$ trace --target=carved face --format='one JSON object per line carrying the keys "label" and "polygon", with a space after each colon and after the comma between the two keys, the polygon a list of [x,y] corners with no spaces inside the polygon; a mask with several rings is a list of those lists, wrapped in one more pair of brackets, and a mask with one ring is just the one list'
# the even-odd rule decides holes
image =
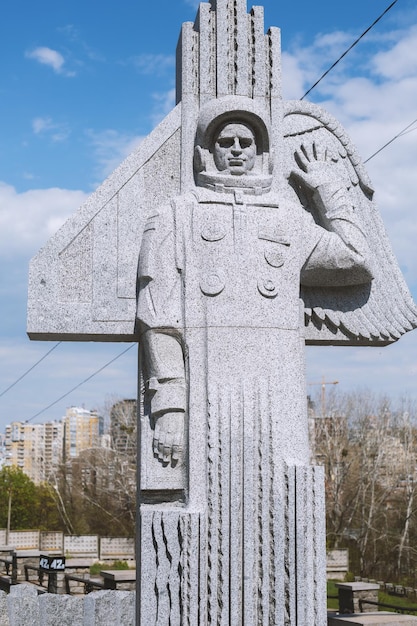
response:
{"label": "carved face", "polygon": [[249,126],[241,123],[228,123],[219,133],[215,141],[213,151],[213,156],[216,167],[219,171],[223,171],[227,170],[231,175],[238,176],[244,175],[253,169],[255,162],[257,150],[254,133]]}

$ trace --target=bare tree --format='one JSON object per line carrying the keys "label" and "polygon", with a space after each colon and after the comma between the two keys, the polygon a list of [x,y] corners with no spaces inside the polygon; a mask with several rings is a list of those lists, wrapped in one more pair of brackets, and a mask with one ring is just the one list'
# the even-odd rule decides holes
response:
{"label": "bare tree", "polygon": [[83,450],[75,457],[66,460],[51,479],[54,483],[60,512],[67,528],[77,533],[96,533],[100,534],[133,536],[135,531],[136,505],[136,426],[137,422],[136,409],[136,400],[113,399],[107,402],[101,413],[107,416],[107,432],[102,439],[101,446]]}
{"label": "bare tree", "polygon": [[327,535],[329,547],[350,547],[353,567],[358,574],[399,576],[413,571],[416,565],[416,556],[413,551],[411,537],[417,534],[416,503],[416,460],[417,447],[414,421],[415,411],[393,407],[391,401],[384,397],[376,397],[367,390],[343,395],[334,391],[327,399],[327,413],[325,418],[314,418],[314,442],[316,462],[325,466]]}

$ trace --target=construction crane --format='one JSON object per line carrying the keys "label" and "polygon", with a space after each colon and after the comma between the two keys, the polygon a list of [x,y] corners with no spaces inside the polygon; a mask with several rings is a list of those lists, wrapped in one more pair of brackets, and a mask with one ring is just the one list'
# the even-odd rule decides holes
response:
{"label": "construction crane", "polygon": [[316,382],[308,383],[308,386],[315,386],[320,385],[321,387],[321,411],[322,417],[326,417],[326,385],[336,385],[340,382],[338,381],[326,381],[324,375],[321,382]]}

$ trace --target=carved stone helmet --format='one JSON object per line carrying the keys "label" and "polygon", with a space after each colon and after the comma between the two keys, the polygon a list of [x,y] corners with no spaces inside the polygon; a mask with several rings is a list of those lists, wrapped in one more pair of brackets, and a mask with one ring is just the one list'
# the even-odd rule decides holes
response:
{"label": "carved stone helmet", "polygon": [[[270,152],[269,116],[266,110],[255,101],[249,98],[241,96],[227,96],[222,98],[212,100],[202,107],[200,111],[197,127],[195,143],[194,168],[196,184],[219,191],[226,191],[239,188],[252,193],[264,193],[270,189],[272,178]],[[256,150],[255,162],[252,170],[243,176],[231,176],[228,171],[219,171],[213,157],[213,153],[217,138],[220,133],[229,124],[243,124],[251,130],[255,138]]]}

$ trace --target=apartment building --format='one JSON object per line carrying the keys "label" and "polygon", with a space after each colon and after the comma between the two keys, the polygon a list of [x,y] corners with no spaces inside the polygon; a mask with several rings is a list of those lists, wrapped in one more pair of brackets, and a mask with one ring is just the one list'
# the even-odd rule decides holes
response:
{"label": "apartment building", "polygon": [[95,448],[100,446],[100,438],[104,432],[104,419],[94,410],[90,411],[86,409],[78,407],[69,407],[62,421],[63,425],[63,452],[65,461],[78,456],[84,450],[91,448]]}
{"label": "apartment building", "polygon": [[49,479],[50,475],[55,471],[62,459],[63,426],[61,422],[57,421],[40,424],[32,424],[16,421],[6,426],[4,446],[4,465],[19,467],[37,484]]}

